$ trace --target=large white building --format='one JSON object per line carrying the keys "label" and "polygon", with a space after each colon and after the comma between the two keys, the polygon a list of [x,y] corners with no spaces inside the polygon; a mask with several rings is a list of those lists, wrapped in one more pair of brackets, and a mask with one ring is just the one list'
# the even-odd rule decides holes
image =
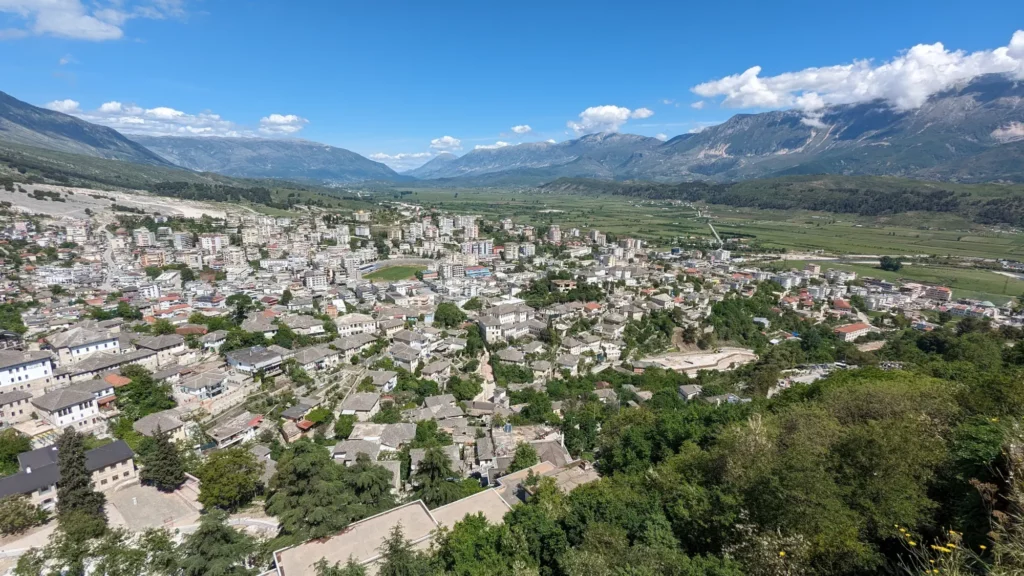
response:
{"label": "large white building", "polygon": [[42,394],[44,388],[52,383],[53,375],[53,368],[50,354],[43,352],[24,352],[13,350],[1,350],[0,355],[0,393],[4,393],[17,390],[24,391],[37,395]]}
{"label": "large white building", "polygon": [[352,313],[337,317],[335,321],[338,328],[338,333],[339,337],[347,337],[359,334],[368,334],[376,331],[376,321],[371,317],[367,315],[356,313]]}

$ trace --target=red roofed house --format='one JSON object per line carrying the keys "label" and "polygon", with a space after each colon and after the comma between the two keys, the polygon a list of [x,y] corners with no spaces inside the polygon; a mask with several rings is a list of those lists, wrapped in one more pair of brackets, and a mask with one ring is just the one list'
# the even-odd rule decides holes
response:
{"label": "red roofed house", "polygon": [[845,342],[851,342],[871,331],[871,326],[862,322],[836,327],[833,332]]}

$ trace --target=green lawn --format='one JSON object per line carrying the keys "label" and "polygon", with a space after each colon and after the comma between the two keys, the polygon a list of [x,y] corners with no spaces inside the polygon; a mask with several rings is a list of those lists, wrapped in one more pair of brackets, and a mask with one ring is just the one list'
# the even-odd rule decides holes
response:
{"label": "green lawn", "polygon": [[368,280],[379,280],[394,281],[408,279],[415,276],[415,273],[426,269],[426,266],[412,265],[406,265],[402,266],[394,266],[378,270],[363,277]]}

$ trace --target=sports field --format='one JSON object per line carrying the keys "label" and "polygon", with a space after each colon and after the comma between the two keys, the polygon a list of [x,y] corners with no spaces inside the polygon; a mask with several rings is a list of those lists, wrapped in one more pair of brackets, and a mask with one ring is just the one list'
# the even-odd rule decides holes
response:
{"label": "sports field", "polygon": [[376,280],[394,281],[407,279],[414,277],[416,272],[425,270],[427,266],[410,265],[406,266],[395,266],[381,269],[369,274],[365,275],[364,278],[371,281]]}

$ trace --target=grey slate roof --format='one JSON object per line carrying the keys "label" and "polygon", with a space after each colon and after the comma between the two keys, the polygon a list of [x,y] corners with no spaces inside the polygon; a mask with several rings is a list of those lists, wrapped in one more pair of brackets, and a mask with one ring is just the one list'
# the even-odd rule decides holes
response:
{"label": "grey slate roof", "polygon": [[147,415],[136,421],[133,425],[134,430],[146,436],[154,436],[158,427],[161,431],[172,433],[179,428],[183,426],[183,422],[179,418],[177,412],[173,409]]}
{"label": "grey slate roof", "polygon": [[5,406],[20,401],[32,398],[30,393],[23,391],[9,391],[11,392],[0,393],[0,407]]}
{"label": "grey slate roof", "polygon": [[380,394],[371,392],[369,393],[359,393],[351,394],[340,406],[339,410],[350,410],[360,412],[368,412],[380,401]]}
{"label": "grey slate roof", "polygon": [[7,368],[51,358],[49,353],[41,351],[34,351],[26,352],[10,350],[2,350],[0,353],[0,369],[5,369]]}
{"label": "grey slate roof", "polygon": [[[51,445],[18,455],[21,471],[13,475],[0,478],[0,498],[16,494],[28,494],[45,487],[55,485],[60,478],[56,445]],[[86,452],[86,469],[91,472],[132,458],[134,454],[124,441],[119,440]],[[31,473],[26,471],[31,467]]]}
{"label": "grey slate roof", "polygon": [[92,393],[72,388],[63,388],[43,395],[32,400],[31,402],[34,406],[51,413],[58,410],[94,400],[94,396]]}
{"label": "grey slate roof", "polygon": [[184,339],[181,335],[175,334],[166,334],[168,335],[151,336],[135,340],[135,347],[157,351],[184,345]]}

